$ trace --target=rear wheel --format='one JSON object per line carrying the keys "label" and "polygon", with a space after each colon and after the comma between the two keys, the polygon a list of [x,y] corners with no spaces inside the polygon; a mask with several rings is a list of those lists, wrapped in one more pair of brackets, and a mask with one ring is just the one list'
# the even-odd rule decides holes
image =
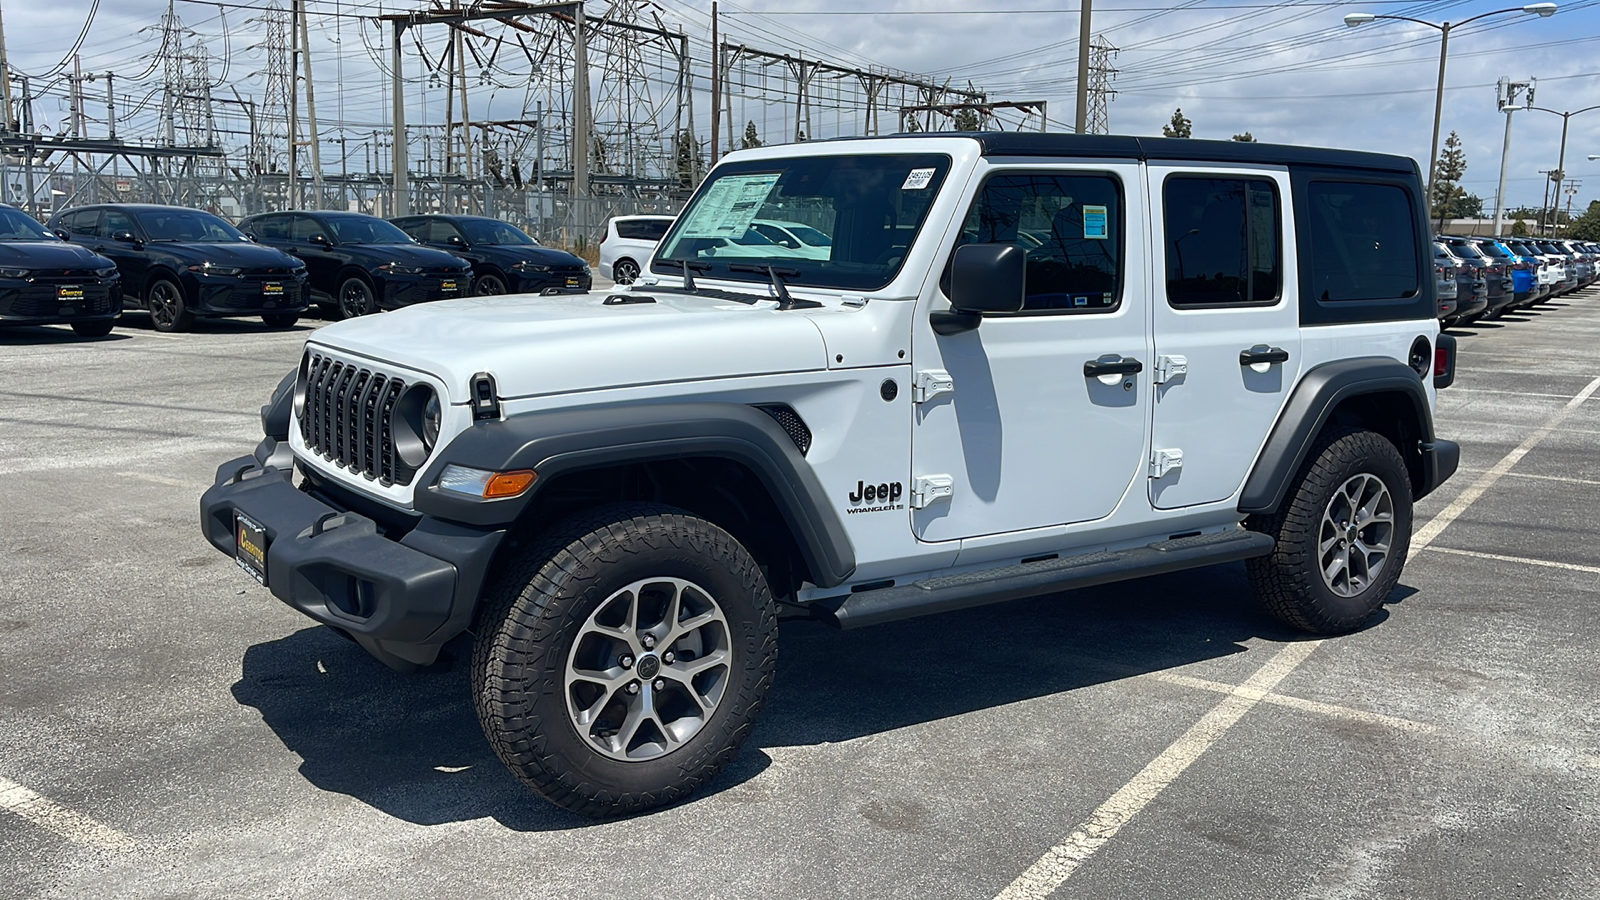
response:
{"label": "rear wheel", "polygon": [[75,333],[84,337],[105,337],[113,330],[114,320],[107,319],[94,321],[74,322],[70,325]]}
{"label": "rear wheel", "polygon": [[264,324],[269,327],[277,329],[286,329],[294,326],[298,321],[299,313],[267,313],[262,316]]}
{"label": "rear wheel", "polygon": [[187,308],[182,289],[177,283],[168,279],[162,278],[151,283],[146,294],[146,305],[151,315],[155,330],[167,333],[186,331],[193,326],[194,316]]}
{"label": "rear wheel", "polygon": [[669,507],[652,504],[620,504],[585,513],[556,527],[506,573],[478,628],[473,661],[473,685],[480,722],[496,754],[518,778],[560,806],[592,817],[633,813],[686,798],[726,767],[750,732],[772,680],[776,658],[776,612],[763,573],[743,546],[718,526]]}
{"label": "rear wheel", "polygon": [[631,284],[639,277],[640,269],[637,263],[630,259],[617,260],[613,265],[613,280],[618,284]]}
{"label": "rear wheel", "polygon": [[1248,561],[1247,568],[1254,588],[1268,610],[1289,625],[1321,635],[1348,632],[1367,622],[1386,600],[1397,582],[1408,552],[1412,521],[1412,490],[1405,462],[1389,439],[1365,429],[1341,428],[1328,432],[1314,449],[1281,512],[1252,518],[1249,527],[1275,537],[1277,544],[1272,554]]}

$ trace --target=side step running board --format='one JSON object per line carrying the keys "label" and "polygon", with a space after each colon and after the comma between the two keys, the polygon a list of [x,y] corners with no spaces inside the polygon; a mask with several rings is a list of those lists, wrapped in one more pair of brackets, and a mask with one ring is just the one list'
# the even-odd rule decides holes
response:
{"label": "side step running board", "polygon": [[864,591],[813,602],[826,621],[844,630],[929,614],[945,612],[1059,591],[1091,586],[1266,555],[1276,546],[1270,535],[1241,530],[1179,538],[1128,550],[1097,552],[931,578],[912,583]]}

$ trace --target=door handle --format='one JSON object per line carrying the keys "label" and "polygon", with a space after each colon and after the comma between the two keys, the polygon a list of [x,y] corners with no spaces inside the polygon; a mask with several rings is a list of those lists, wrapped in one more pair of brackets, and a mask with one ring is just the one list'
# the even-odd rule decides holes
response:
{"label": "door handle", "polygon": [[1093,360],[1086,361],[1083,366],[1084,377],[1096,377],[1110,375],[1125,375],[1141,373],[1144,365],[1137,359],[1121,357],[1113,354]]}
{"label": "door handle", "polygon": [[1264,363],[1271,364],[1286,362],[1289,358],[1288,351],[1261,344],[1240,352],[1239,359],[1241,367]]}

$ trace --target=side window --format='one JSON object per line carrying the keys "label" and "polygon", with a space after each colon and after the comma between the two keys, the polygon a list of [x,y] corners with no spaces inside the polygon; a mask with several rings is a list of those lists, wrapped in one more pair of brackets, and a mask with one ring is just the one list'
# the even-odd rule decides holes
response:
{"label": "side window", "polygon": [[1175,176],[1167,179],[1163,189],[1167,300],[1173,307],[1184,308],[1275,303],[1280,296],[1282,280],[1281,211],[1276,184],[1268,179]]}
{"label": "side window", "polygon": [[127,214],[113,210],[105,210],[100,224],[99,231],[100,236],[109,239],[121,232],[136,233],[133,222]]}
{"label": "side window", "polygon": [[392,224],[414,239],[420,242],[426,242],[429,226],[429,220],[421,219],[401,219],[392,220]]}
{"label": "side window", "polygon": [[252,222],[250,230],[257,238],[273,240],[286,240],[288,236],[288,217],[280,216],[266,216]]}
{"label": "side window", "polygon": [[452,223],[442,220],[429,220],[427,226],[426,237],[420,236],[414,232],[407,232],[420,241],[443,244],[448,244],[453,237],[462,237],[461,233]]}
{"label": "side window", "polygon": [[292,218],[290,229],[290,238],[295,241],[308,242],[315,236],[320,235],[326,238],[326,232],[317,221],[307,216],[297,215]]}
{"label": "side window", "polygon": [[1110,311],[1119,305],[1122,280],[1123,212],[1120,183],[1110,175],[1095,173],[1054,174],[1046,173],[1004,173],[988,178],[968,215],[956,245],[999,243],[1015,245],[1025,253],[1026,265],[1024,311]]}
{"label": "side window", "polygon": [[646,220],[642,224],[643,239],[654,241],[659,241],[664,238],[672,223],[672,220]]}
{"label": "side window", "polygon": [[1410,299],[1420,291],[1413,199],[1398,185],[1313,180],[1308,189],[1310,228],[1311,283],[1315,298],[1322,302]]}
{"label": "side window", "polygon": [[72,214],[66,218],[65,226],[69,233],[91,237],[99,237],[98,223],[100,216],[100,210],[84,210]]}

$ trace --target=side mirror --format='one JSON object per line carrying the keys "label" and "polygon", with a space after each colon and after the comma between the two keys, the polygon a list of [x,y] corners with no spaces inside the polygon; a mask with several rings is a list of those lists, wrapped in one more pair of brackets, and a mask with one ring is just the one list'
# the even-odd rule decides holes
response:
{"label": "side mirror", "polygon": [[930,320],[937,334],[950,335],[977,328],[985,312],[1016,312],[1022,309],[1025,297],[1026,255],[1020,248],[1010,244],[974,244],[958,247],[952,259],[950,290],[952,312],[933,313]]}
{"label": "side mirror", "polygon": [[119,231],[112,234],[112,241],[133,244],[138,244],[139,242],[132,232],[128,231]]}
{"label": "side mirror", "polygon": [[325,234],[318,233],[312,235],[308,238],[308,242],[320,246],[329,246],[329,241]]}
{"label": "side mirror", "polygon": [[454,246],[466,247],[467,245],[465,240],[460,235],[452,235],[447,239],[447,243]]}
{"label": "side mirror", "polygon": [[53,234],[63,241],[69,240],[68,232],[65,229],[57,228],[52,230]]}

